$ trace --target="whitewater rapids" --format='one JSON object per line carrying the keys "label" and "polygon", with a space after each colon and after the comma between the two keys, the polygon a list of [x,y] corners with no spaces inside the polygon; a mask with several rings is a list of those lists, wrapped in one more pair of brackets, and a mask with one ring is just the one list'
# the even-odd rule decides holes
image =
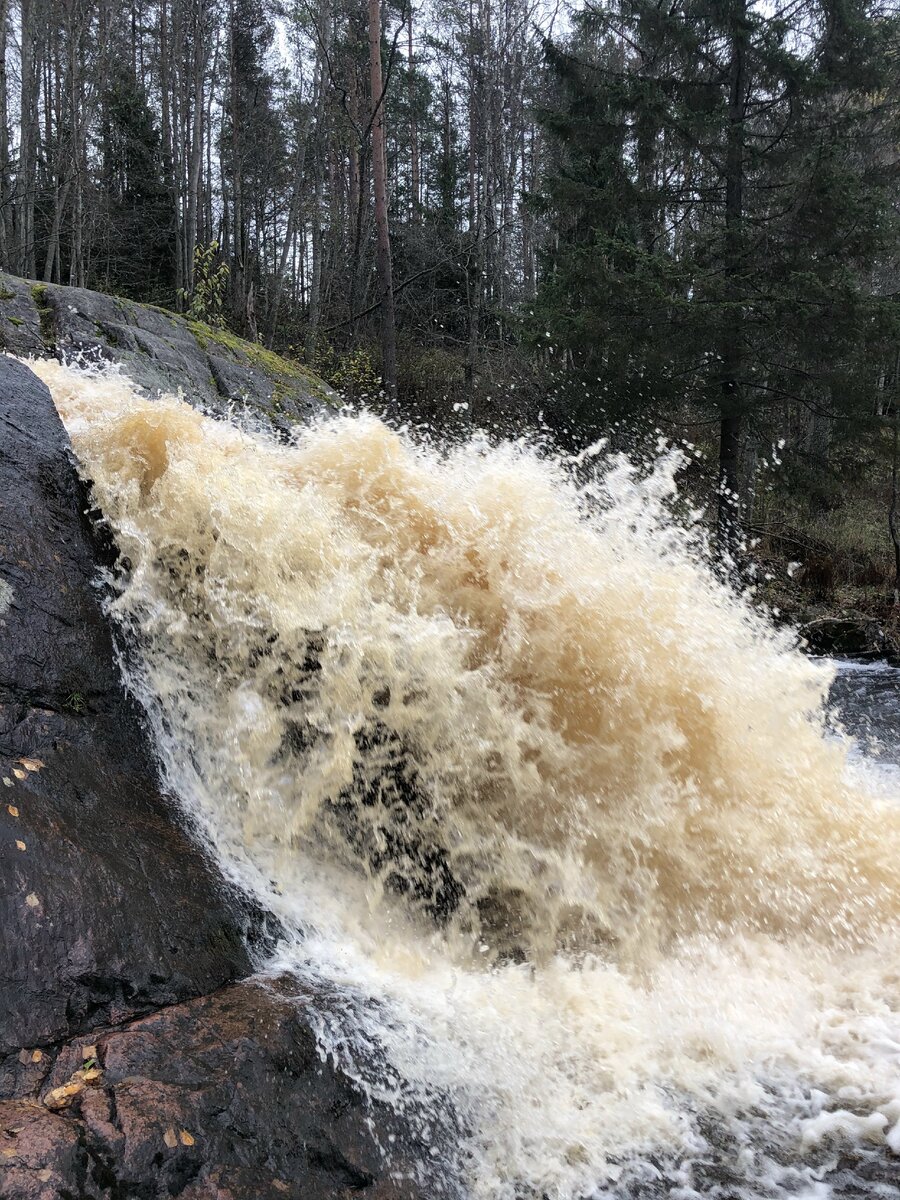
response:
{"label": "whitewater rapids", "polygon": [[167,779],[227,870],[281,917],[289,931],[273,964],[340,987],[347,1005],[321,1014],[319,1043],[372,1093],[411,1112],[447,1167],[444,1188],[474,1197],[588,1197],[651,1182],[685,1197],[715,1191],[701,1168],[713,1142],[728,1144],[729,1194],[827,1196],[822,1177],[842,1147],[900,1153],[900,821],[896,780],[848,759],[848,742],[826,731],[823,707],[831,673],[804,658],[705,567],[697,535],[671,518],[679,455],[665,453],[649,474],[616,457],[573,466],[523,443],[431,449],[363,414],[299,430],[290,445],[200,414],[175,396],[148,401],[121,375],[30,363],[49,386],[122,557],[109,607],[138,650],[128,676],[153,721]]}

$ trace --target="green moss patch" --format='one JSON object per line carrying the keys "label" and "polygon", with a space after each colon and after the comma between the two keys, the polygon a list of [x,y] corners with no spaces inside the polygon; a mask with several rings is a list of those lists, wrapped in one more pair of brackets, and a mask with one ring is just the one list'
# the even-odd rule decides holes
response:
{"label": "green moss patch", "polygon": [[47,284],[37,283],[31,287],[31,296],[38,312],[41,337],[47,346],[52,348],[55,344],[56,335],[52,309],[49,303]]}
{"label": "green moss patch", "polygon": [[321,380],[296,361],[290,360],[256,343],[245,340],[227,329],[215,328],[201,321],[186,319],[186,324],[200,349],[206,351],[211,345],[223,348],[238,360],[262,372],[273,384],[273,400],[278,408],[298,390],[302,390],[328,403],[333,403],[333,398]]}

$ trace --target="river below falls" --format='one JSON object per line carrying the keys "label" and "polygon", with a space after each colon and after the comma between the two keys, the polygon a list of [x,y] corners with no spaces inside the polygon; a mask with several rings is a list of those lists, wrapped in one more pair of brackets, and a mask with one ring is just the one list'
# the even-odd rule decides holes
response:
{"label": "river below falls", "polygon": [[875,762],[900,768],[900,670],[881,662],[865,663],[839,659],[835,664],[837,674],[831,688],[829,700],[831,709],[847,733],[857,741],[860,754]]}

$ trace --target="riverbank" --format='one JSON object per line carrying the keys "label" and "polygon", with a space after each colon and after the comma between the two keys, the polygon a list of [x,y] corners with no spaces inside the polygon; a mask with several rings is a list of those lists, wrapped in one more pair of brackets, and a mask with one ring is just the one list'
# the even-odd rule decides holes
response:
{"label": "riverbank", "polygon": [[761,539],[754,548],[753,559],[757,581],[755,599],[781,625],[788,625],[797,630],[810,650],[816,653],[865,659],[881,659],[900,666],[900,608],[895,602],[886,571],[880,564],[869,563],[868,575],[860,579],[847,578],[853,567],[835,551],[823,553],[820,548],[801,557],[803,547],[794,542],[795,558]]}

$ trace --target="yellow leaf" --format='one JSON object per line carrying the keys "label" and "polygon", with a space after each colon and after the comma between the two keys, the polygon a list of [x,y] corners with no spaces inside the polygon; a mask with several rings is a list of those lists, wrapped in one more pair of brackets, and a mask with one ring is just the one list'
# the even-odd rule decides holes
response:
{"label": "yellow leaf", "polygon": [[39,906],[40,902],[38,897],[35,893],[29,893],[26,897],[26,903],[29,908],[35,908]]}
{"label": "yellow leaf", "polygon": [[163,1136],[163,1139],[167,1147],[172,1148],[176,1148],[178,1141],[174,1128],[170,1126],[166,1130]]}
{"label": "yellow leaf", "polygon": [[88,1061],[97,1057],[97,1049],[95,1045],[82,1046],[82,1057],[83,1061]]}
{"label": "yellow leaf", "polygon": [[12,1148],[7,1149],[3,1149],[2,1153],[4,1157],[10,1157],[15,1156],[16,1150]]}
{"label": "yellow leaf", "polygon": [[9,814],[13,817],[19,817],[19,811],[17,807],[13,805],[8,805],[7,807]]}
{"label": "yellow leaf", "polygon": [[13,775],[18,779],[23,781],[26,777],[26,772],[17,768],[13,768]]}
{"label": "yellow leaf", "polygon": [[16,760],[26,771],[33,772],[37,772],[45,765],[41,760],[23,757]]}
{"label": "yellow leaf", "polygon": [[84,1083],[91,1084],[95,1083],[101,1078],[103,1073],[101,1069],[97,1067],[85,1069],[76,1072],[76,1077],[81,1079]]}
{"label": "yellow leaf", "polygon": [[24,852],[27,848],[25,842],[17,839],[16,841],[16,845],[19,850]]}
{"label": "yellow leaf", "polygon": [[74,1099],[83,1092],[85,1084],[80,1081],[74,1081],[52,1090],[44,1099],[44,1104],[49,1108],[54,1111],[69,1107]]}
{"label": "yellow leaf", "polygon": [[12,778],[7,777],[3,777],[3,783],[6,787],[10,787],[14,786]]}
{"label": "yellow leaf", "polygon": [[37,1063],[41,1061],[43,1057],[42,1051],[40,1049],[36,1049],[32,1052],[31,1059],[32,1063]]}
{"label": "yellow leaf", "polygon": [[180,1139],[183,1146],[191,1146],[195,1144],[195,1139],[189,1131],[182,1129],[180,1132]]}

